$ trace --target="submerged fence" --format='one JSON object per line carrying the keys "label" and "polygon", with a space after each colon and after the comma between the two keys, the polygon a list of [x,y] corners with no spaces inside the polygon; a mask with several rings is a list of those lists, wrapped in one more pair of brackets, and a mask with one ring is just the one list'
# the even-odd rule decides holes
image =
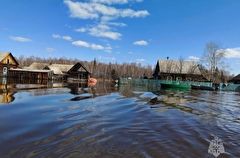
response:
{"label": "submerged fence", "polygon": [[120,84],[129,84],[141,86],[150,85],[160,86],[162,84],[179,84],[192,86],[191,85],[203,86],[207,86],[211,87],[212,85],[212,83],[210,82],[202,82],[186,81],[179,81],[163,80],[146,79],[132,79],[124,78],[120,78]]}
{"label": "submerged fence", "polygon": [[[191,85],[200,86],[212,87],[213,86],[211,82],[203,82],[185,81],[180,81],[162,80],[144,79],[138,79],[124,78],[120,78],[119,83],[122,85],[131,84],[129,85],[135,86],[139,86],[151,88],[152,87],[161,87],[161,84],[175,84],[175,85],[179,84],[191,87]],[[236,91],[240,92],[240,84],[230,84],[226,85],[224,84],[220,84],[219,90],[226,91]]]}
{"label": "submerged fence", "polygon": [[236,91],[240,92],[240,84],[230,84],[225,87],[220,90],[227,91]]}

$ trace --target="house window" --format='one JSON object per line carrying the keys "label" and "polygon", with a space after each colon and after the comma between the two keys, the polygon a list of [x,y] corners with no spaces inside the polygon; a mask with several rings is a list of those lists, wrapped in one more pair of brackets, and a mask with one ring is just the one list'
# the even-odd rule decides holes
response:
{"label": "house window", "polygon": [[176,81],[182,81],[182,77],[178,77],[177,76]]}
{"label": "house window", "polygon": [[7,67],[3,67],[3,76],[6,76],[7,75],[7,71],[8,71]]}
{"label": "house window", "polygon": [[9,64],[9,59],[7,59],[7,64]]}
{"label": "house window", "polygon": [[172,81],[172,76],[167,76],[167,80],[170,81]]}
{"label": "house window", "polygon": [[187,81],[191,81],[192,80],[191,77],[187,77],[186,80]]}

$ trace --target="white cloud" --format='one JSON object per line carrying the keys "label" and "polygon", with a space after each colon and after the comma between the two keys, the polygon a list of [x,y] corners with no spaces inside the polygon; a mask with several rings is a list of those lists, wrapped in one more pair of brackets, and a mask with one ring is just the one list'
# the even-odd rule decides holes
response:
{"label": "white cloud", "polygon": [[19,42],[31,42],[32,40],[28,38],[19,36],[10,36],[9,38],[14,41]]}
{"label": "white cloud", "polygon": [[128,25],[124,23],[114,22],[109,22],[106,24],[114,26],[124,27]]}
{"label": "white cloud", "polygon": [[82,32],[82,33],[87,31],[87,28],[82,27],[82,28],[75,29],[76,32]]}
{"label": "white cloud", "polygon": [[52,34],[52,37],[56,39],[62,39],[68,41],[72,41],[73,40],[71,36],[66,35],[62,36],[58,34]]}
{"label": "white cloud", "polygon": [[138,40],[140,41],[136,41],[132,44],[142,46],[147,46],[148,44],[148,42],[144,40]]}
{"label": "white cloud", "polygon": [[110,5],[117,4],[126,4],[130,2],[141,2],[144,0],[91,0],[91,2],[101,3]]}
{"label": "white cloud", "polygon": [[131,9],[124,9],[119,11],[121,12],[120,17],[132,17],[130,18],[137,17],[145,17],[149,15],[149,12],[145,10],[135,11]]}
{"label": "white cloud", "polygon": [[75,18],[86,19],[99,19],[102,17],[107,16],[107,17],[116,19],[117,18],[123,18],[128,17],[132,18],[145,17],[149,15],[149,12],[146,10],[142,10],[136,11],[128,8],[126,9],[119,9],[112,6],[108,6],[103,4],[92,2],[76,2],[69,0],[64,0],[64,2],[68,7],[70,11],[71,17]]}
{"label": "white cloud", "polygon": [[69,41],[72,41],[72,37],[68,36],[62,36],[62,39]]}
{"label": "white cloud", "polygon": [[68,7],[70,11],[71,15],[71,17],[83,19],[95,19],[99,17],[98,13],[94,11],[92,7],[91,7],[89,3],[75,2],[74,2],[70,0],[64,0],[64,2]]}
{"label": "white cloud", "polygon": [[196,62],[200,60],[200,58],[195,56],[190,56],[189,55],[188,60],[192,61],[196,61]]}
{"label": "white cloud", "polygon": [[109,46],[104,47],[104,46],[97,44],[91,43],[85,42],[87,41],[78,40],[77,41],[73,41],[72,43],[74,46],[88,48],[93,50],[97,50],[110,51],[112,48]]}
{"label": "white cloud", "polygon": [[58,34],[52,34],[52,37],[58,39],[60,39],[62,37]]}
{"label": "white cloud", "polygon": [[49,53],[52,53],[56,51],[56,49],[54,48],[48,47],[47,49],[46,47],[46,51]]}
{"label": "white cloud", "polygon": [[89,48],[90,46],[90,44],[84,41],[79,40],[77,41],[72,42],[73,45],[80,47],[84,47]]}
{"label": "white cloud", "polygon": [[224,53],[224,57],[227,58],[240,58],[240,47],[238,48],[232,48],[222,49],[218,51]]}
{"label": "white cloud", "polygon": [[113,27],[123,27],[127,25],[125,23],[117,22],[113,22],[113,20],[116,20],[120,18],[142,18],[147,16],[151,14],[146,10],[134,10],[123,5],[125,7],[118,8],[114,5],[112,4],[126,4],[130,2],[141,2],[144,0],[88,0],[80,2],[71,0],[64,0],[64,4],[68,7],[70,13],[70,17],[74,18],[94,20],[96,25],[92,26],[84,27],[74,30],[81,33],[85,32],[92,36],[111,39],[116,40],[121,39],[122,34],[115,30]]}
{"label": "white cloud", "polygon": [[102,24],[100,24],[96,26],[89,29],[89,34],[93,36],[98,37],[108,38],[114,40],[118,40],[120,39],[122,35],[118,32],[111,31],[111,28],[109,26]]}
{"label": "white cloud", "polygon": [[119,40],[121,37],[122,36],[121,33],[114,31],[112,31],[111,27],[106,24],[98,24],[98,25],[87,28],[80,28],[75,30],[75,31],[80,32],[86,32],[90,35],[95,37],[99,37],[106,38],[114,40]]}
{"label": "white cloud", "polygon": [[108,5],[115,4],[124,4],[128,3],[128,0],[90,0],[93,2],[99,3],[110,4]]}

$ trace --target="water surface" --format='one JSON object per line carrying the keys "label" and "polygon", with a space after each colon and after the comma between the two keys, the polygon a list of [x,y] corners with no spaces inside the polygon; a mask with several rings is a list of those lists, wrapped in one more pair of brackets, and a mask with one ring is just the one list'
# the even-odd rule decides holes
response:
{"label": "water surface", "polygon": [[[156,87],[134,87],[130,86],[114,87],[102,84],[95,88],[79,88],[73,85],[65,88],[46,88],[26,90],[2,91],[2,103],[0,106],[0,158],[50,157],[65,157],[100,158],[104,157],[111,158],[124,157],[149,158],[182,157],[186,158],[201,157],[211,157],[208,153],[209,142],[216,136],[222,139],[226,152],[220,157],[240,157],[240,94],[233,92],[184,91],[164,90],[160,90]],[[156,96],[161,100],[150,100]]]}

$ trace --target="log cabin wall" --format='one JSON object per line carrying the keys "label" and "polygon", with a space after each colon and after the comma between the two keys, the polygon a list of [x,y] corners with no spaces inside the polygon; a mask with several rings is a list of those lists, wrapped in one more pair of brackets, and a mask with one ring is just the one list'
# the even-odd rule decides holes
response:
{"label": "log cabin wall", "polygon": [[38,72],[34,71],[30,71],[15,69],[10,69],[8,73],[8,77],[12,78],[16,78],[17,80],[17,78],[21,80],[31,80],[29,79],[34,80],[50,80],[52,76],[52,75],[51,71],[47,72],[49,71],[40,71]]}

